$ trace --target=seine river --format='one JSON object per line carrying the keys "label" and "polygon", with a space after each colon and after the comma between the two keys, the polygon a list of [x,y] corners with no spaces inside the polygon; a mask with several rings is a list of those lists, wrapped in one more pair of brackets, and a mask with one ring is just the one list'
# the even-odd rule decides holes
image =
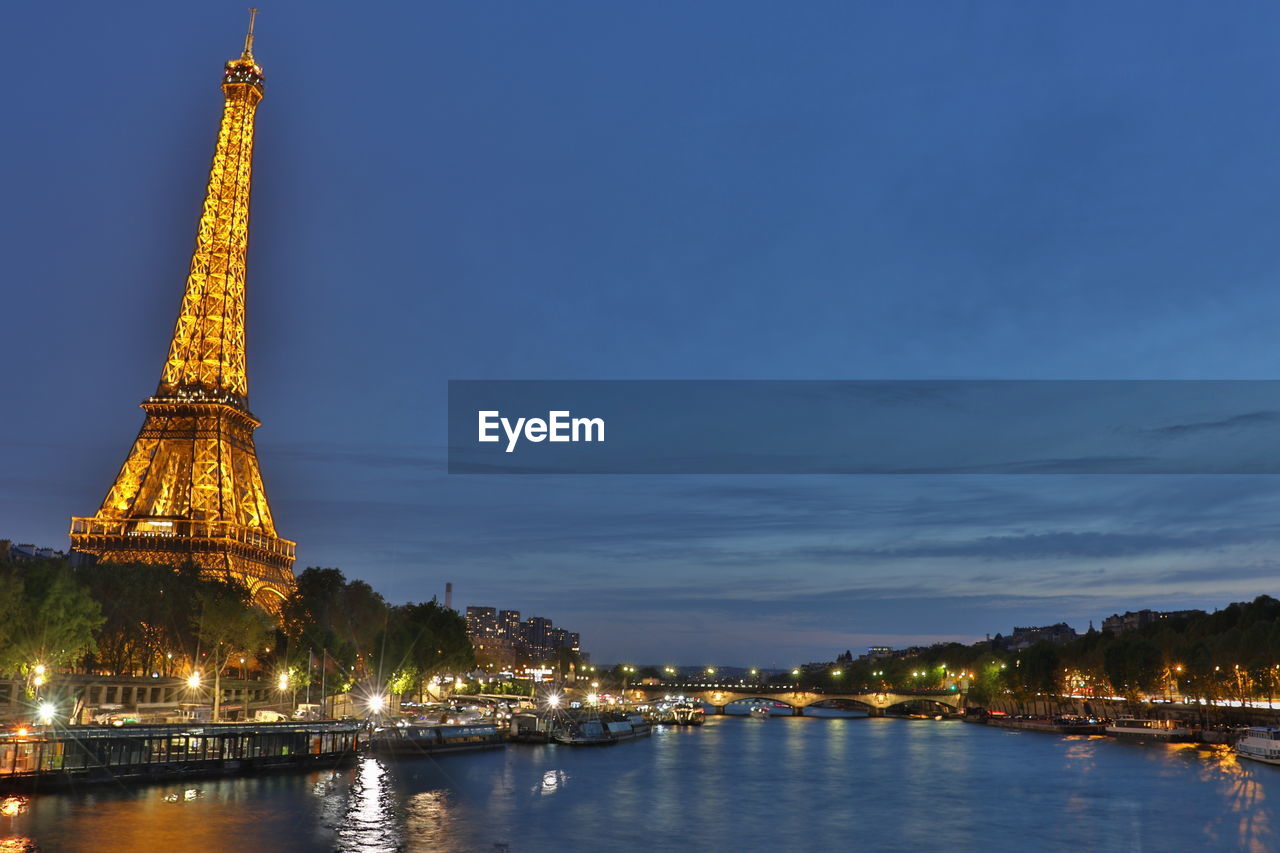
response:
{"label": "seine river", "polygon": [[383,764],[371,758],[338,772],[277,775],[33,797],[20,815],[0,816],[0,850],[189,851],[446,851],[532,853],[576,851],[1115,850],[1280,850],[1280,767],[1237,762],[1228,749],[1133,745],[1102,738],[1065,738],[948,721],[852,718],[778,718],[764,719],[711,717],[702,728],[658,728],[652,738],[601,748],[514,745],[503,750]]}

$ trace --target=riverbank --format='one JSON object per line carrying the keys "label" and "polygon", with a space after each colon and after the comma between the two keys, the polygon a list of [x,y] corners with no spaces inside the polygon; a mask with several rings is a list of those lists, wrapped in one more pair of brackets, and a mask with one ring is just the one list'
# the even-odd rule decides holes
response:
{"label": "riverbank", "polygon": [[982,707],[989,711],[998,711],[1012,716],[1025,715],[1047,718],[1066,716],[1105,719],[1117,719],[1121,717],[1186,721],[1205,729],[1251,726],[1280,727],[1280,701],[1275,708],[1257,708],[1194,704],[1175,702],[1131,702],[1124,700],[1045,696],[1021,702],[1010,697],[1000,697],[985,703]]}

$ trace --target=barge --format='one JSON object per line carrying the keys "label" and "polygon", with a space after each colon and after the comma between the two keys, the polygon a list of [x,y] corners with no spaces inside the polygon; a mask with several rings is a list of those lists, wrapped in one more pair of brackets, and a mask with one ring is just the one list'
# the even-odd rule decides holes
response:
{"label": "barge", "polygon": [[1142,741],[1167,742],[1194,742],[1199,738],[1196,730],[1177,721],[1158,719],[1141,719],[1129,717],[1121,717],[1112,724],[1106,727],[1106,733],[1118,738]]}
{"label": "barge", "polygon": [[193,776],[210,776],[316,766],[330,767],[354,757],[365,741],[360,723],[352,721],[335,722],[147,725],[51,727],[0,732],[0,791],[24,791],[109,782],[164,781]]}
{"label": "barge", "polygon": [[416,723],[412,724],[381,727],[374,730],[369,743],[371,753],[386,756],[411,757],[499,748],[505,746],[506,738],[494,724],[436,725]]}
{"label": "barge", "polygon": [[1085,718],[1066,716],[1047,718],[1017,717],[998,715],[990,715],[981,721],[988,726],[1065,735],[1101,735],[1106,733],[1107,727],[1106,722],[1093,718]]}

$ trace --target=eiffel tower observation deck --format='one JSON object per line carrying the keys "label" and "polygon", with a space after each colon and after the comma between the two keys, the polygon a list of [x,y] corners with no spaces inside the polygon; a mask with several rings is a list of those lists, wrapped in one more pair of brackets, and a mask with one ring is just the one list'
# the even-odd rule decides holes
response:
{"label": "eiffel tower observation deck", "polygon": [[70,534],[73,548],[104,563],[136,562],[178,566],[195,564],[207,575],[245,584],[257,602],[274,613],[294,587],[295,543],[276,535],[252,436],[260,422],[249,412],[245,344],[245,297],[250,185],[256,107],[263,97],[264,75],[253,54],[254,9],[241,56],[226,63],[221,86],[225,99],[212,165],[181,306],[156,393],[141,404],[147,416],[115,481],[94,517],[73,517]]}

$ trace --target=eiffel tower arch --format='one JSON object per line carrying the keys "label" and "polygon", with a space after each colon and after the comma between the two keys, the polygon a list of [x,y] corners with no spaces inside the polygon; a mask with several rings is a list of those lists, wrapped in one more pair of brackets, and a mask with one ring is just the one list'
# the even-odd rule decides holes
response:
{"label": "eiffel tower arch", "polygon": [[137,562],[179,566],[193,563],[206,575],[244,584],[257,602],[273,613],[294,588],[295,543],[277,535],[265,492],[252,434],[261,423],[249,411],[245,348],[245,292],[250,184],[256,107],[263,97],[264,72],[253,57],[253,17],[241,56],[226,63],[222,83],[224,106],[184,296],[156,393],[141,404],[146,420],[96,515],[71,519],[72,548],[105,563]]}

